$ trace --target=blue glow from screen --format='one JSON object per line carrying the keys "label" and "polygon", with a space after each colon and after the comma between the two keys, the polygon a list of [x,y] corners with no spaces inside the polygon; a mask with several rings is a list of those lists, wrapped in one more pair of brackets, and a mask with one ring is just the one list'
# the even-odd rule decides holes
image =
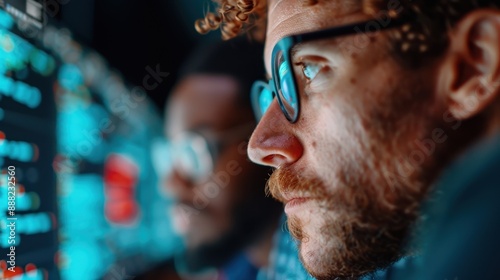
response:
{"label": "blue glow from screen", "polygon": [[[152,156],[156,151],[152,143],[162,138],[162,125],[160,116],[147,97],[139,101],[130,98],[131,89],[121,75],[108,67],[106,60],[97,53],[78,44],[67,32],[49,25],[45,27],[41,38],[34,40],[24,38],[10,15],[0,9],[0,115],[0,129],[4,132],[3,123],[21,116],[28,116],[27,120],[35,120],[33,124],[25,122],[15,128],[23,131],[16,134],[6,131],[6,140],[0,140],[0,166],[13,162],[19,165],[20,175],[24,170],[23,186],[16,197],[18,224],[15,244],[26,257],[41,254],[35,249],[26,247],[33,238],[52,234],[53,250],[59,252],[54,255],[44,255],[40,263],[55,260],[61,279],[99,279],[112,268],[115,262],[138,255],[150,264],[168,257],[181,245],[180,240],[174,233],[166,210],[172,202],[160,193],[160,173],[170,166],[168,156],[156,159],[162,167],[155,172]],[[54,114],[49,121],[55,134],[52,144],[58,154],[48,154],[39,143],[39,132],[45,130],[46,120],[38,118],[36,113],[53,110]],[[43,155],[46,167],[52,165],[57,184],[45,185],[43,173],[38,169]],[[14,279],[44,279],[44,273],[48,272],[51,280],[53,275],[42,267],[15,277]],[[0,220],[5,217],[7,201],[6,186],[0,186]],[[49,202],[43,199],[50,193],[56,201],[58,210],[52,212],[43,210]],[[8,231],[0,231],[0,248],[8,248]],[[40,178],[29,175],[28,168],[36,168]],[[105,167],[112,169],[111,175],[105,176]],[[109,159],[113,155],[119,159],[111,164]],[[126,187],[120,180],[130,183]]]}

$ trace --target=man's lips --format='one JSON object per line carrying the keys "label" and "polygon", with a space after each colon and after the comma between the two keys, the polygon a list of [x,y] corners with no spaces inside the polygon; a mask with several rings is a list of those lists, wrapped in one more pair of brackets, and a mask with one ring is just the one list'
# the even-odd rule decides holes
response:
{"label": "man's lips", "polygon": [[284,197],[285,205],[285,211],[287,214],[291,213],[293,209],[297,209],[302,205],[307,202],[312,200],[313,199],[312,197],[290,196],[288,197]]}
{"label": "man's lips", "polygon": [[290,200],[285,204],[291,207],[295,206],[296,205],[300,204],[310,199],[308,198],[294,198]]}
{"label": "man's lips", "polygon": [[308,193],[306,192],[296,191],[294,192],[282,192],[280,195],[283,203],[286,204],[296,201],[298,202],[299,201],[310,199],[313,197]]}

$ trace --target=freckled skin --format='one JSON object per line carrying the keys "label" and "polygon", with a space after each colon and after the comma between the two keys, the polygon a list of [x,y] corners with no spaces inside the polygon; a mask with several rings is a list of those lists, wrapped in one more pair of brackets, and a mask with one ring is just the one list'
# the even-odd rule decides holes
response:
{"label": "freckled skin", "polygon": [[[378,32],[362,47],[347,55],[338,47],[345,43],[355,45],[361,39],[353,36],[324,40],[302,44],[294,59],[298,61],[320,61],[322,70],[309,82],[295,69],[300,96],[301,110],[299,120],[291,125],[283,115],[276,101],[272,103],[251,137],[249,145],[249,155],[253,162],[278,168],[275,178],[271,178],[276,196],[285,193],[286,187],[302,194],[322,193],[323,200],[310,202],[302,211],[287,213],[290,220],[295,221],[291,226],[292,233],[299,237],[301,259],[310,273],[319,279],[327,279],[362,274],[390,263],[400,257],[405,231],[386,232],[388,237],[375,246],[350,237],[358,231],[363,231],[356,224],[367,224],[375,231],[359,233],[359,236],[377,236],[378,231],[387,228],[409,228],[415,214],[410,211],[403,224],[394,225],[390,222],[421,198],[426,189],[410,194],[405,192],[428,184],[435,176],[435,171],[424,173],[424,169],[433,170],[434,162],[432,157],[403,182],[392,182],[387,179],[388,174],[397,174],[400,159],[411,153],[413,140],[428,135],[431,127],[439,126],[439,115],[434,115],[434,108],[442,105],[432,97],[435,74],[435,66],[418,71],[403,68],[392,55],[387,43],[388,37],[386,33]],[[366,20],[370,18],[354,6],[343,6],[344,1],[321,1],[315,6],[301,6],[300,0],[270,0],[269,4],[268,25],[265,53],[266,72],[271,73],[271,51],[278,40],[288,35]],[[285,186],[297,176],[300,178],[296,186]],[[359,270],[351,271],[348,263],[357,263]],[[384,200],[393,207],[389,209],[385,208]],[[391,189],[402,190],[394,193],[384,191]],[[438,61],[429,61],[430,66]],[[349,190],[360,190],[353,193]]]}
{"label": "freckled skin", "polygon": [[[482,2],[459,12],[453,8],[444,9],[446,26],[439,27],[442,18],[424,25],[409,23],[391,31],[384,30],[369,36],[361,34],[302,43],[295,47],[292,63],[307,68],[316,66],[305,74],[298,66],[293,68],[300,100],[300,115],[296,123],[289,123],[274,100],[252,135],[248,150],[251,161],[276,168],[268,182],[270,194],[285,204],[290,232],[299,242],[300,257],[307,270],[318,280],[353,279],[390,265],[403,256],[412,254],[404,242],[412,239],[411,230],[420,216],[420,206],[436,183],[437,178],[453,159],[477,142],[499,132],[500,114],[499,89],[495,85],[489,93],[481,79],[489,79],[493,83],[500,78],[499,60],[500,12],[493,3]],[[305,5],[303,0],[267,0],[267,32],[264,58],[268,75],[271,71],[273,46],[283,37],[366,20],[374,20],[375,7],[385,1],[318,1],[311,5]],[[428,142],[436,128],[451,137],[444,144],[422,149],[422,141]],[[435,17],[436,8],[425,12],[412,4],[411,10]],[[435,39],[416,32],[422,26]],[[447,46],[439,46],[438,39],[447,39]],[[395,16],[394,9],[388,15]]]}

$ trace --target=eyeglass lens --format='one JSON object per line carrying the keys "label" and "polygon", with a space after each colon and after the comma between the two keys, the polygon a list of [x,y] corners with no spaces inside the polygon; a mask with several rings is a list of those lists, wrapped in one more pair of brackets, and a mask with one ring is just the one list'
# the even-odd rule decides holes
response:
{"label": "eyeglass lens", "polygon": [[283,110],[288,120],[294,120],[296,117],[298,109],[298,102],[294,83],[293,70],[289,61],[286,60],[286,57],[281,50],[277,55],[275,59],[275,66],[277,70],[275,81],[279,99]]}
{"label": "eyeglass lens", "polygon": [[207,175],[211,171],[213,163],[213,159],[206,141],[203,137],[194,134],[190,134],[185,136],[180,140],[172,144],[172,151],[174,158],[174,164],[178,170],[182,172],[187,177],[194,180],[200,179]]}
{"label": "eyeglass lens", "polygon": [[267,110],[271,104],[274,98],[273,94],[270,89],[266,86],[262,84],[260,91],[260,93],[258,97],[258,107],[260,110],[259,119],[262,117]]}

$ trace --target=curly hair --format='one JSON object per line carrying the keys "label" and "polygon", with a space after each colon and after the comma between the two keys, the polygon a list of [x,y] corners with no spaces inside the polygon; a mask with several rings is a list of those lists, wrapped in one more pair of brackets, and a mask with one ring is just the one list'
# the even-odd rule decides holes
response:
{"label": "curly hair", "polygon": [[[411,16],[416,19],[417,24],[407,24],[396,30],[391,32],[396,51],[406,54],[425,53],[439,53],[447,45],[448,39],[444,34],[454,26],[461,18],[474,9],[482,8],[499,7],[499,0],[399,0],[403,10],[395,15],[399,17]],[[220,29],[222,34],[222,38],[226,40],[243,33],[247,33],[257,40],[263,40],[266,23],[267,0],[213,0],[217,6],[216,11],[207,13],[205,17],[195,22],[195,28],[199,33],[204,34],[210,31]],[[383,12],[393,0],[354,0],[359,2],[362,9],[366,14],[374,15]],[[314,5],[323,0],[302,0],[304,5]],[[393,11],[385,11],[394,16]]]}
{"label": "curly hair", "polygon": [[247,32],[254,38],[261,41],[264,39],[267,0],[214,0],[213,1],[217,6],[216,12],[208,12],[204,18],[198,19],[195,23],[195,27],[198,32],[202,34],[206,34],[210,31],[220,29],[224,40],[230,39],[238,35],[243,32]]}

